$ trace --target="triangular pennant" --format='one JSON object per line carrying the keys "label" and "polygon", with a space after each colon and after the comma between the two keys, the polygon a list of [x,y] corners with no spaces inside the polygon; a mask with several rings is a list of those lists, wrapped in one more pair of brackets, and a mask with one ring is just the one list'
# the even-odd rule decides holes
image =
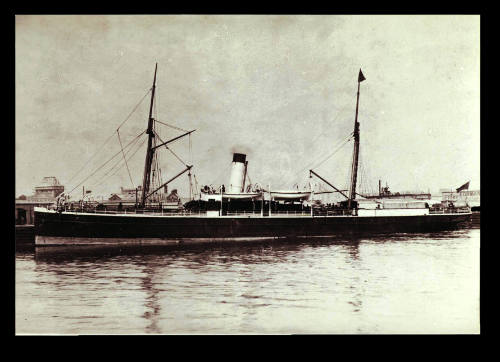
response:
{"label": "triangular pennant", "polygon": [[361,82],[365,80],[366,79],[363,74],[360,68],[358,79],[358,82]]}
{"label": "triangular pennant", "polygon": [[461,192],[463,190],[468,190],[470,181],[468,182],[456,189],[457,193]]}

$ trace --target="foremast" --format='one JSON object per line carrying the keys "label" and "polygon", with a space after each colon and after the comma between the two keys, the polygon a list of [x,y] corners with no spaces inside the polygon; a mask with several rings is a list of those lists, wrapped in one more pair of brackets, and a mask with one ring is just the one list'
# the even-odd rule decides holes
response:
{"label": "foremast", "polygon": [[145,206],[146,200],[149,193],[150,179],[154,150],[152,146],[153,142],[153,138],[155,137],[153,130],[153,124],[154,120],[152,115],[154,102],[155,90],[156,84],[157,62],[155,68],[153,84],[151,94],[150,110],[149,111],[148,127],[146,133],[148,136],[148,143],[145,161],[144,174],[143,178],[142,193],[140,205],[143,209]]}
{"label": "foremast", "polygon": [[351,180],[350,193],[348,201],[348,207],[349,209],[353,208],[354,201],[356,197],[356,188],[358,167],[359,151],[360,141],[360,137],[358,117],[359,100],[360,90],[360,83],[366,79],[360,69],[358,77],[358,82],[357,97],[355,117],[354,128],[353,135],[354,139],[353,160],[351,174]]}

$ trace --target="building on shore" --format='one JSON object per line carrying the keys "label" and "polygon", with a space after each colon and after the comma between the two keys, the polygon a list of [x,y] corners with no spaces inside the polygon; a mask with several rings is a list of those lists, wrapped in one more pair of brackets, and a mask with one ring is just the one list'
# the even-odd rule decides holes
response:
{"label": "building on shore", "polygon": [[387,183],[385,187],[382,186],[381,180],[379,180],[378,185],[378,193],[368,194],[363,194],[362,196],[367,199],[408,199],[427,200],[431,200],[431,192],[414,191],[391,192]]}
{"label": "building on shore", "polygon": [[113,193],[107,200],[103,200],[98,203],[101,204],[107,209],[117,209],[121,208],[125,209],[130,210],[134,209],[137,203],[141,200],[142,194],[142,186],[138,186],[137,188],[133,188],[129,189],[121,187],[119,193]]}
{"label": "building on shore", "polygon": [[452,189],[440,189],[442,201],[450,201],[455,203],[459,202],[460,203],[465,203],[471,207],[473,211],[480,211],[480,190],[459,190],[459,191]]}
{"label": "building on shore", "polygon": [[450,201],[454,203],[464,203],[468,205],[474,211],[480,211],[481,207],[481,192],[478,190],[469,190],[470,180],[456,189],[441,189],[441,201]]}
{"label": "building on shore", "polygon": [[60,184],[56,177],[52,176],[44,177],[39,185],[35,187],[33,195],[29,196],[22,195],[15,200],[15,219],[16,225],[26,225],[24,224],[32,225],[34,222],[34,207],[50,207],[55,206],[57,197],[64,191],[64,186]]}
{"label": "building on shore", "polygon": [[[125,210],[133,210],[141,199],[142,195],[142,186],[138,186],[137,189],[133,188],[129,189],[121,187],[120,193],[114,193],[106,200],[99,202],[101,204],[107,209],[112,210],[116,210],[120,209]],[[161,209],[165,209],[176,210],[182,207],[182,201],[178,194],[176,188],[169,194],[160,194],[157,198],[153,200],[152,204],[157,206]]]}

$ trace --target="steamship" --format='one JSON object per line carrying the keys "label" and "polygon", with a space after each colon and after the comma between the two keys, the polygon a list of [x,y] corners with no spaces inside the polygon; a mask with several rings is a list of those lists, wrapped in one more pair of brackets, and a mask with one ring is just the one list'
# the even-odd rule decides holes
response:
{"label": "steamship", "polygon": [[156,64],[152,88],[147,131],[147,145],[141,195],[133,209],[112,211],[82,202],[78,208],[71,207],[62,199],[55,210],[35,208],[35,246],[66,245],[130,244],[147,245],[226,241],[233,242],[247,240],[310,237],[324,237],[363,232],[424,232],[458,228],[468,224],[471,217],[471,210],[467,207],[458,208],[449,203],[442,207],[430,205],[423,200],[402,201],[394,203],[366,199],[356,192],[360,136],[360,124],[358,120],[360,85],[365,79],[363,72],[359,71],[353,138],[354,143],[349,192],[340,189],[313,170],[309,170],[309,178],[316,177],[345,199],[337,203],[324,205],[317,198],[319,191],[310,183],[307,189],[276,190],[256,184],[246,183],[248,166],[247,155],[242,153],[234,153],[231,166],[230,181],[227,188],[223,185],[217,188],[206,186],[200,189],[199,197],[184,204],[183,208],[174,212],[165,212],[155,195],[160,192],[171,182],[187,172],[191,181],[191,165],[186,165],[185,169],[167,181],[153,187],[154,169],[153,164],[159,149],[193,132],[189,131],[164,143],[154,129],[158,120],[153,117],[157,68]]}

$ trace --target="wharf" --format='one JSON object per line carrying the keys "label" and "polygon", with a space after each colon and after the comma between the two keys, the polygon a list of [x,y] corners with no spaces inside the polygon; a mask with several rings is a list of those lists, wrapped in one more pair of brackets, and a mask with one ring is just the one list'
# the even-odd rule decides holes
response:
{"label": "wharf", "polygon": [[34,225],[16,225],[15,228],[15,239],[16,245],[27,246],[31,245],[34,246],[35,242],[35,238]]}
{"label": "wharf", "polygon": [[478,211],[473,211],[472,213],[471,222],[473,226],[480,226],[480,212]]}

